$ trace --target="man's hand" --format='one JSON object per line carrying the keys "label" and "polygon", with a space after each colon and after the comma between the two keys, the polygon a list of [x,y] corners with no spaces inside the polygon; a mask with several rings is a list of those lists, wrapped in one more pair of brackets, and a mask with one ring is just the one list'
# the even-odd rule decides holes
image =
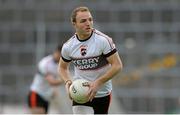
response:
{"label": "man's hand", "polygon": [[69,87],[71,86],[72,82],[71,80],[67,80],[66,82],[65,80],[65,87],[70,99],[72,100],[72,98],[69,91]]}
{"label": "man's hand", "polygon": [[102,84],[98,81],[97,80],[93,82],[89,82],[89,91],[88,93],[89,97],[89,101],[92,101],[96,94]]}

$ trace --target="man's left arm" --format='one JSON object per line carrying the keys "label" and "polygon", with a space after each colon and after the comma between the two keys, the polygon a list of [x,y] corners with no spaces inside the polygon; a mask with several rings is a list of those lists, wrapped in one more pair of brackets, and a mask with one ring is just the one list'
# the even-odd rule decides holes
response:
{"label": "man's left arm", "polygon": [[99,82],[97,83],[101,85],[103,84],[114,77],[118,72],[122,70],[123,64],[122,66],[122,62],[119,56],[118,52],[117,52],[112,55],[108,57],[107,58],[109,64],[111,64],[111,68],[103,75],[96,80],[95,82]]}
{"label": "man's left arm", "polygon": [[94,97],[96,94],[96,93],[101,86],[106,82],[114,77],[118,72],[122,70],[123,67],[122,62],[119,56],[118,52],[115,53],[111,55],[112,56],[107,57],[108,63],[111,64],[111,68],[104,74],[100,77],[90,84],[89,98],[90,102]]}

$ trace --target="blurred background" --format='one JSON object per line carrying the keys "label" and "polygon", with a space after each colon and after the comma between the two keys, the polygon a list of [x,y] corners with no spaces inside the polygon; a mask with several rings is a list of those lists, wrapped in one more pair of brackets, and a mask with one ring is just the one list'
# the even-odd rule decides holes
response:
{"label": "blurred background", "polygon": [[74,32],[73,28],[70,22],[70,16],[71,12],[75,7],[83,5],[88,6],[91,11],[94,18],[94,27],[112,37],[115,43],[123,62],[124,66],[124,70],[113,79],[113,85],[114,85],[112,105],[110,109],[110,113],[180,113],[180,31],[180,0],[90,0],[22,0],[0,0],[0,113],[28,113],[27,102],[27,94],[35,73],[37,64],[40,59],[53,51],[57,44],[62,44],[72,36]]}

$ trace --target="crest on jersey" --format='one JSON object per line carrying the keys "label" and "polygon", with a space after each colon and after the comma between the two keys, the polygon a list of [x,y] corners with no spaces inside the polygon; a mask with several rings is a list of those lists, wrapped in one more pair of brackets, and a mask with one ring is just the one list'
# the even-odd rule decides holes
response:
{"label": "crest on jersey", "polygon": [[81,45],[80,48],[81,55],[84,56],[87,54],[87,46],[85,45]]}

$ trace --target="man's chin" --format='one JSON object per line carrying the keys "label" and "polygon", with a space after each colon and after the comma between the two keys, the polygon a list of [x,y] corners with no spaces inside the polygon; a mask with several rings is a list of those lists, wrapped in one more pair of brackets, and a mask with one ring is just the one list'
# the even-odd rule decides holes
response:
{"label": "man's chin", "polygon": [[86,34],[88,35],[91,34],[92,30],[86,30]]}

